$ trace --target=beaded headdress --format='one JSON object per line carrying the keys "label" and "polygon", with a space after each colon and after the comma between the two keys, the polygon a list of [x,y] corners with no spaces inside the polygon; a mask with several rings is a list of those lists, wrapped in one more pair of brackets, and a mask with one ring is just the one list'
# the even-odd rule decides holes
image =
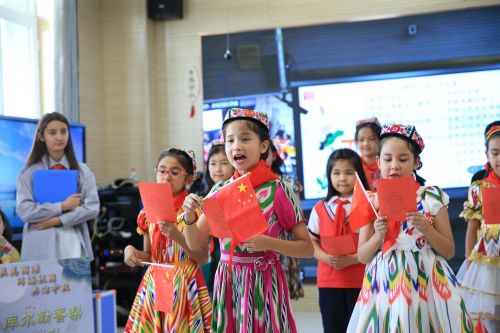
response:
{"label": "beaded headdress", "polygon": [[268,117],[266,113],[249,109],[236,108],[232,108],[227,111],[224,120],[223,125],[224,125],[231,121],[241,119],[248,119],[256,122],[260,124],[265,126],[269,130],[270,125]]}
{"label": "beaded headdress", "polygon": [[422,138],[416,130],[415,126],[411,125],[397,124],[384,124],[382,128],[380,139],[391,136],[395,136],[403,139],[413,144],[416,149],[417,149],[417,153],[421,153],[425,146]]}
{"label": "beaded headdress", "polygon": [[357,128],[363,125],[369,124],[373,124],[379,127],[379,128],[383,128],[382,127],[378,119],[379,118],[374,117],[370,117],[372,118],[363,119],[356,122],[356,128]]}

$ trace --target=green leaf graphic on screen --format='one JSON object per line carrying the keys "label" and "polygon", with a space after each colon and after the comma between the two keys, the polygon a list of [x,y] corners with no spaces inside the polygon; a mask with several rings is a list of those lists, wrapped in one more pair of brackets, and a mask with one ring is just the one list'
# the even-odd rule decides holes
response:
{"label": "green leaf graphic on screen", "polygon": [[338,130],[333,133],[328,133],[325,138],[320,144],[320,150],[323,150],[329,146],[333,145],[336,139],[344,134],[344,131],[340,130]]}
{"label": "green leaf graphic on screen", "polygon": [[323,181],[323,179],[317,178],[316,179],[316,180],[318,184],[323,190],[327,188],[327,182]]}

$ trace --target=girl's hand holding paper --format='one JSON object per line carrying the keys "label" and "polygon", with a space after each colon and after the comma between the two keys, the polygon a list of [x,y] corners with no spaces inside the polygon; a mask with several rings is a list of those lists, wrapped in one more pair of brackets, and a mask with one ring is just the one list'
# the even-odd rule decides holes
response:
{"label": "girl's hand holding paper", "polygon": [[411,223],[412,226],[425,235],[431,226],[423,214],[419,212],[410,212],[408,213],[407,214],[407,221]]}
{"label": "girl's hand holding paper", "polygon": [[179,242],[183,237],[179,230],[177,228],[176,224],[171,223],[163,221],[159,221],[159,225],[161,229],[162,234],[168,238],[169,239],[174,241]]}
{"label": "girl's hand holding paper", "polygon": [[330,255],[330,265],[336,269],[342,269],[346,267],[354,264],[358,261],[353,257],[357,255],[342,255],[338,256],[334,255]]}
{"label": "girl's hand holding paper", "polygon": [[388,229],[387,222],[387,217],[383,216],[379,216],[374,222],[374,225],[375,235],[377,235],[381,243],[385,238],[385,234],[386,235]]}
{"label": "girl's hand holding paper", "polygon": [[245,243],[246,247],[249,252],[262,252],[268,250],[269,250],[268,241],[270,237],[264,235],[260,235],[253,238],[246,242]]}

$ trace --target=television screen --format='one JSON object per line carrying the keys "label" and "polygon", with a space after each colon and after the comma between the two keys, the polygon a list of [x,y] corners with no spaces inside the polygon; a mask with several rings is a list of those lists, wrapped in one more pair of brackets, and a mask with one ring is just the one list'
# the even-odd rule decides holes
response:
{"label": "television screen", "polygon": [[282,171],[294,176],[296,175],[296,162],[295,133],[293,109],[289,100],[291,96],[263,95],[250,97],[232,100],[207,102],[204,104],[203,119],[204,141],[204,154],[205,160],[214,139],[220,139],[223,137],[221,129],[224,117],[228,109],[233,107],[246,108],[266,112],[269,118],[270,124],[270,132],[272,140],[284,162],[284,166]]}
{"label": "television screen", "polygon": [[451,73],[438,72],[405,73],[353,78],[330,84],[303,86],[298,88],[298,106],[308,112],[299,116],[303,175],[305,199],[316,199],[326,196],[327,181],[325,172],[327,158],[334,149],[345,147],[355,149],[354,138],[356,120],[377,116],[382,124],[396,122],[414,124],[424,140],[426,146],[421,156],[423,164],[419,174],[427,179],[427,184],[450,189],[468,186],[472,175],[483,167],[486,161],[483,133],[486,125],[492,121],[500,119],[500,67]]}
{"label": "television screen", "polygon": [[[25,163],[31,148],[33,140],[36,130],[37,120],[16,118],[0,116],[0,163],[1,167],[0,178],[0,206],[6,215],[9,221],[14,228],[23,226],[23,223],[15,212],[16,200],[16,180]],[[83,163],[85,160],[85,127],[80,124],[70,124],[70,131],[77,159]]]}

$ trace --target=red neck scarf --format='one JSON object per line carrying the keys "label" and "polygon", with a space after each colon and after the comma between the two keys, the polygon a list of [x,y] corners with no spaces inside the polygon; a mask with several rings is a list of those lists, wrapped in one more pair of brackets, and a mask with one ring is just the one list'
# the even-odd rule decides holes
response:
{"label": "red neck scarf", "polygon": [[[250,177],[250,181],[255,189],[265,183],[279,178],[276,176],[262,158],[257,165],[249,171],[251,172]],[[234,179],[238,179],[241,175],[235,169],[233,176]]]}
{"label": "red neck scarf", "polygon": [[378,166],[377,161],[372,162],[374,163],[369,164],[365,163],[363,159],[362,162],[364,168],[373,172],[377,172],[379,171],[379,167]]}
{"label": "red neck scarf", "polygon": [[63,164],[59,163],[57,163],[53,165],[50,168],[50,170],[66,170],[66,168]]}
{"label": "red neck scarf", "polygon": [[336,228],[338,232],[337,235],[345,235],[346,233],[346,211],[344,207],[344,205],[350,203],[350,201],[346,199],[338,198],[333,201],[337,204],[335,212],[334,223]]}
{"label": "red neck scarf", "polygon": [[483,180],[485,181],[493,184],[497,186],[498,187],[500,187],[500,177],[497,175],[496,174],[492,168],[491,167],[488,171],[488,176]]}
{"label": "red neck scarf", "polygon": [[185,198],[189,193],[187,190],[183,190],[183,191],[173,198],[174,205],[174,209],[177,211],[180,209],[183,203]]}

